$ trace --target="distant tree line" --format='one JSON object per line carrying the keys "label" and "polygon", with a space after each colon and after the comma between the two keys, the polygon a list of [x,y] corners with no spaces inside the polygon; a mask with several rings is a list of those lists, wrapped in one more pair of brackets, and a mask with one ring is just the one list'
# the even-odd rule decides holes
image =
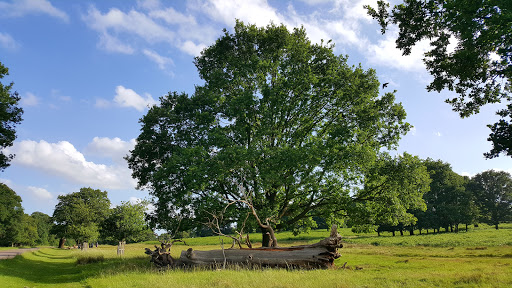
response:
{"label": "distant tree line", "polygon": [[408,232],[412,235],[417,229],[420,233],[424,232],[439,232],[443,229],[448,232],[458,232],[462,224],[467,231],[468,225],[482,223],[493,225],[497,230],[500,223],[512,221],[512,178],[509,173],[502,171],[489,170],[478,174],[473,177],[462,176],[454,172],[449,164],[438,160],[427,159],[423,161],[431,178],[430,190],[422,196],[425,203],[425,209],[415,209],[407,211],[414,216],[404,221],[393,222],[389,221],[378,221],[367,223],[366,227],[353,218],[354,230],[365,230],[369,232],[368,226],[380,235],[381,232],[391,232],[394,236],[396,231],[403,235],[404,231]]}
{"label": "distant tree line", "polygon": [[107,192],[90,188],[82,188],[77,192],[58,196],[59,201],[55,208],[53,217],[41,212],[35,212],[30,215],[24,213],[21,203],[23,199],[5,184],[0,184],[0,246],[52,246],[79,245],[85,242],[92,243],[96,242],[113,244],[118,241],[135,242],[149,240],[155,240],[156,236],[146,223],[145,214],[147,203],[143,201],[138,203],[125,202],[111,209],[111,203],[107,196]]}

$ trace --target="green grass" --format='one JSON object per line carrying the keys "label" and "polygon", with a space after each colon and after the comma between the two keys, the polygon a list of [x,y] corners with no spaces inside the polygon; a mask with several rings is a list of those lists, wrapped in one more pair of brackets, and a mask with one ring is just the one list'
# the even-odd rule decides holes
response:
{"label": "green grass", "polygon": [[[222,270],[158,270],[149,263],[149,257],[142,253],[145,247],[152,247],[151,243],[126,244],[125,256],[121,258],[116,255],[116,247],[105,245],[86,251],[47,248],[31,253],[26,253],[13,259],[0,261],[0,287],[7,287],[174,287],[512,287],[512,245],[506,241],[511,241],[512,224],[497,231],[487,226],[456,234],[446,233],[432,235],[396,236],[357,235],[345,229],[340,229],[341,234],[345,236],[345,247],[340,250],[342,257],[335,262],[339,268],[347,261],[346,269],[314,270],[313,271],[272,269],[252,270],[242,268]],[[329,231],[313,231],[312,233],[295,237],[290,233],[279,233],[278,238],[283,246],[302,243],[315,242],[327,236]],[[196,250],[216,249],[220,248],[218,236],[184,240]],[[171,254],[176,257],[189,246],[175,245]]]}

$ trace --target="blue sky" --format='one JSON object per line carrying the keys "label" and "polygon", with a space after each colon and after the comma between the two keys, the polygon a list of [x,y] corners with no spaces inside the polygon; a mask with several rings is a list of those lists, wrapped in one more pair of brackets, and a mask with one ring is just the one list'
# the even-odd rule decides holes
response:
{"label": "blue sky", "polygon": [[422,53],[429,45],[421,42],[407,58],[394,48],[394,29],[382,37],[379,27],[367,16],[362,6],[377,1],[343,0],[332,1],[320,0],[284,1],[267,0],[243,1],[226,0],[149,1],[77,1],[19,0],[10,2],[0,0],[0,61],[9,68],[10,75],[3,79],[2,83],[14,82],[14,88],[22,98],[24,121],[17,128],[18,138],[7,152],[17,154],[11,165],[0,175],[0,179],[21,195],[26,213],[40,211],[51,215],[59,195],[78,191],[82,186],[106,190],[113,204],[148,197],[147,191],[137,191],[130,171],[122,158],[133,147],[140,128],[139,120],[147,111],[147,106],[158,103],[158,98],[170,91],[193,93],[194,85],[202,84],[192,60],[203,48],[213,43],[221,34],[224,27],[231,31],[237,19],[264,27],[271,21],[284,24],[290,28],[304,26],[312,42],[331,39],[336,44],[335,53],[348,55],[350,64],[376,69],[381,83],[391,83],[382,93],[396,89],[397,101],[402,102],[408,115],[407,120],[415,128],[400,141],[399,153],[405,152],[425,158],[440,159],[451,164],[456,173],[471,176],[489,169],[512,171],[512,160],[509,156],[486,161],[482,155],[492,147],[486,140],[490,131],[485,125],[496,121],[497,105],[485,107],[480,114],[462,120],[443,100],[454,96],[451,92],[429,93],[424,89],[431,79],[421,61]]}

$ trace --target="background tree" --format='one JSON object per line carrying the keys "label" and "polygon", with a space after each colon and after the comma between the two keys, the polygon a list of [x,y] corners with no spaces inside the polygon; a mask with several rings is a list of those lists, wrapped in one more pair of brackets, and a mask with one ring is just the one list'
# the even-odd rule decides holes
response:
{"label": "background tree", "polygon": [[458,224],[469,224],[473,223],[477,215],[478,211],[475,206],[474,199],[469,191],[466,191],[466,186],[467,180],[453,171],[450,164],[438,160],[436,161],[429,158],[424,163],[432,180],[430,187],[430,191],[423,196],[427,206],[426,213],[418,213],[419,225],[422,229],[435,229],[439,230],[440,226],[444,228],[448,231],[449,229],[458,231]]}
{"label": "background tree", "polygon": [[64,237],[73,239],[78,243],[96,240],[99,238],[99,229],[102,223],[109,213],[110,205],[110,200],[108,199],[107,192],[96,189],[88,188],[81,188],[79,192],[75,192],[70,194],[57,196],[59,201],[55,208],[53,218],[55,225],[51,231],[61,237],[61,244]]}
{"label": "background tree", "polygon": [[55,236],[50,233],[51,228],[53,224],[53,220],[52,220],[51,216],[41,212],[33,212],[30,216],[34,219],[36,228],[37,228],[37,232],[38,236],[36,241],[35,242],[36,245],[49,245],[51,241],[52,243],[53,241]]}
{"label": "background tree", "polygon": [[494,225],[497,230],[499,223],[512,220],[512,177],[508,172],[489,170],[478,174],[473,177],[469,185],[469,189],[473,192],[477,200],[477,203],[481,209],[482,221],[489,224]]}
{"label": "background tree", "polygon": [[[512,89],[512,24],[512,2],[499,0],[477,1],[455,0],[451,1],[431,0],[406,0],[389,11],[389,3],[380,0],[376,9],[366,5],[369,15],[378,20],[384,34],[390,23],[398,25],[399,31],[395,46],[402,50],[404,55],[410,54],[412,47],[422,40],[429,40],[432,49],[425,53],[424,63],[434,79],[427,87],[428,91],[441,91],[445,88],[458,94],[456,98],[446,100],[461,117],[467,117],[478,112],[483,104],[504,102],[508,106],[496,113],[503,118],[493,125],[488,125],[492,132],[488,138],[493,144],[492,150],[484,155],[488,158],[498,157],[501,152],[512,157],[512,103],[510,102]],[[457,44],[452,52],[447,48],[450,43]]]}
{"label": "background tree", "polygon": [[[262,230],[265,245],[269,244],[266,232],[274,228],[281,229],[308,228],[316,224],[311,217],[320,216],[327,218],[336,213],[343,215],[351,200],[350,189],[356,183],[360,183],[359,174],[374,162],[381,148],[386,147],[392,149],[410,127],[404,120],[406,115],[401,104],[394,103],[394,94],[379,95],[379,84],[374,70],[347,66],[346,57],[334,55],[331,43],[311,44],[303,28],[290,31],[283,25],[272,25],[262,28],[237,22],[234,34],[227,32],[194,60],[204,84],[196,87],[194,94],[190,96],[173,92],[160,99],[160,105],[152,107],[141,120],[142,128],[135,147],[127,159],[140,188],[147,188],[155,198],[155,212],[150,219],[157,227],[173,231],[179,220],[184,230],[200,226],[213,211],[224,211],[224,219],[231,222],[241,222],[254,207],[261,221],[257,224]],[[227,203],[234,203],[225,210]]]}
{"label": "background tree", "polygon": [[[426,168],[419,158],[406,153],[393,158],[387,154],[383,154],[373,167],[370,168],[365,177],[364,187],[356,192],[354,196],[354,206],[355,210],[351,216],[351,220],[355,225],[354,230],[368,232],[373,231],[375,226],[379,226],[378,232],[386,230],[383,227],[391,228],[400,226],[398,230],[402,231],[404,227],[414,226],[417,220],[415,216],[411,211],[416,210],[424,211],[426,206],[422,196],[429,191],[430,178]],[[392,232],[396,231],[392,228]]]}
{"label": "background tree", "polygon": [[0,182],[0,245],[3,246],[11,245],[16,242],[15,235],[16,237],[15,227],[20,224],[23,216],[24,215],[22,205],[21,206],[22,199],[11,189],[6,185]]}
{"label": "background tree", "polygon": [[[3,85],[0,81],[0,172],[10,165],[9,162],[15,155],[5,155],[3,149],[12,146],[14,141],[16,138],[16,133],[15,128],[22,120],[23,109],[17,106],[20,98],[17,92],[11,92],[13,85],[12,81],[9,85]],[[4,78],[8,73],[8,68],[6,67],[0,62],[0,79]]]}
{"label": "background tree", "polygon": [[137,242],[143,240],[147,237],[147,230],[150,230],[145,220],[145,213],[148,202],[141,201],[143,202],[135,203],[125,202],[113,208],[108,216],[103,223],[102,228],[103,233],[106,237],[110,237],[118,241]]}
{"label": "background tree", "polygon": [[30,215],[23,213],[18,223],[12,227],[13,239],[13,243],[18,246],[35,246],[38,239],[38,235],[37,226],[35,219],[30,216]]}

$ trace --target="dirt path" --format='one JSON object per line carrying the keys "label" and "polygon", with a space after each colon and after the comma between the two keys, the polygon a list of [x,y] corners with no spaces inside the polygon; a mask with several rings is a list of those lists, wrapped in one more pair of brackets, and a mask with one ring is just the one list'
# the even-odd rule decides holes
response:
{"label": "dirt path", "polygon": [[23,253],[28,252],[34,251],[40,249],[38,248],[21,248],[23,249],[18,249],[4,250],[0,251],[0,260],[3,259],[9,259],[14,258],[14,257]]}

